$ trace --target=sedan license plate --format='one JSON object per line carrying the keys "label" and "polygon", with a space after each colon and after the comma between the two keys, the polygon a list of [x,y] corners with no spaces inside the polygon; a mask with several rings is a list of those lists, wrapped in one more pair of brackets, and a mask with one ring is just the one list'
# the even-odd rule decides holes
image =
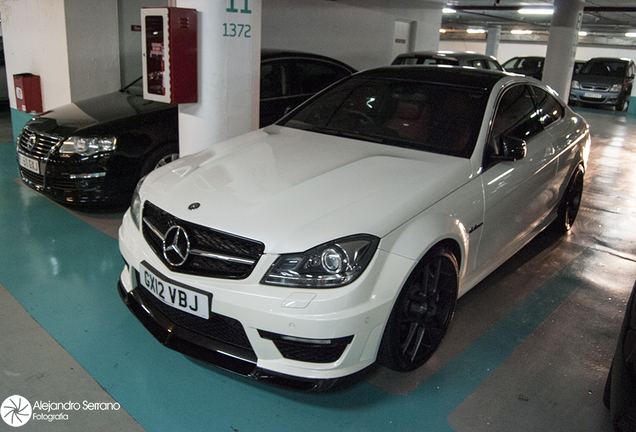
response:
{"label": "sedan license plate", "polygon": [[604,96],[603,95],[599,93],[589,92],[585,92],[584,95],[584,97],[598,99],[600,99]]}
{"label": "sedan license plate", "polygon": [[139,270],[140,276],[140,283],[152,294],[159,300],[168,305],[182,311],[205,319],[209,319],[210,303],[210,295],[191,288],[185,287],[164,277],[142,263]]}
{"label": "sedan license plate", "polygon": [[18,154],[19,164],[24,168],[37,174],[40,174],[40,170],[39,161],[35,159],[25,156],[19,153]]}

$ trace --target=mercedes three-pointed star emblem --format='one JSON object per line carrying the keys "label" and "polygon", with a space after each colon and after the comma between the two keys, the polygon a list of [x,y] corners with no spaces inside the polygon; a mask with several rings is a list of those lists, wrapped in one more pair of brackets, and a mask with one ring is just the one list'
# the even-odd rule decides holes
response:
{"label": "mercedes three-pointed star emblem", "polygon": [[186,230],[180,226],[176,225],[169,228],[164,237],[163,244],[163,255],[168,263],[176,267],[183,265],[187,260],[190,250],[190,243]]}

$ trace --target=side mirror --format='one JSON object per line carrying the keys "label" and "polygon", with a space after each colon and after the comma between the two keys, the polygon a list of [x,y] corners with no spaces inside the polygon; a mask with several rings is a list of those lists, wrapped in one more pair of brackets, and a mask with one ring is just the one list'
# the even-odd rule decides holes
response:
{"label": "side mirror", "polygon": [[514,161],[522,159],[526,156],[527,152],[527,148],[525,140],[509,136],[505,136],[500,139],[499,146],[499,154],[492,156],[492,159],[498,160],[509,161]]}

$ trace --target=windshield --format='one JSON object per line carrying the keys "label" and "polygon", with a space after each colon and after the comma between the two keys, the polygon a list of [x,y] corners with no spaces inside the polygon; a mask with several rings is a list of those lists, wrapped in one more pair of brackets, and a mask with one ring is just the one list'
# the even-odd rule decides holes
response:
{"label": "windshield", "polygon": [[392,65],[446,65],[457,66],[459,65],[459,61],[453,58],[444,57],[410,56],[399,56],[393,61]]}
{"label": "windshield", "polygon": [[625,75],[627,63],[620,61],[588,61],[582,68],[580,72],[581,75],[590,75],[614,77],[618,77],[623,78]]}
{"label": "windshield", "polygon": [[358,77],[353,77],[324,93],[278,124],[290,127],[370,141],[379,143],[469,158],[472,154],[481,124],[488,96],[487,92],[477,89],[412,81]]}

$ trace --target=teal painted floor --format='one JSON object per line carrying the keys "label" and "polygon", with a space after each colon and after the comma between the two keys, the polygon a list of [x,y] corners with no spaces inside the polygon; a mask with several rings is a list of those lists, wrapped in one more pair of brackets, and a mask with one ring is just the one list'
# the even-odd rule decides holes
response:
{"label": "teal painted floor", "polygon": [[[557,239],[543,234],[459,301],[457,313],[441,350],[420,371],[401,375],[377,367],[365,381],[338,393],[310,395],[269,387],[194,361],[159,344],[128,311],[117,294],[116,284],[123,265],[115,239],[19,183],[13,143],[0,144],[0,286],[6,288],[5,308],[0,309],[0,328],[9,329],[0,343],[0,402],[17,393],[32,401],[116,401],[123,408],[118,411],[69,412],[69,420],[31,421],[19,430],[256,431],[312,431],[316,430],[361,431],[611,431],[608,415],[601,402],[601,394],[626,301],[635,276],[636,204],[636,118],[612,113],[583,110],[593,128],[593,148],[583,204],[575,229],[569,236]],[[17,349],[29,348],[28,361],[17,358]],[[40,357],[41,361],[30,373],[21,371]],[[74,362],[66,369],[55,366],[62,361]],[[0,421],[0,431],[12,429]]]}

